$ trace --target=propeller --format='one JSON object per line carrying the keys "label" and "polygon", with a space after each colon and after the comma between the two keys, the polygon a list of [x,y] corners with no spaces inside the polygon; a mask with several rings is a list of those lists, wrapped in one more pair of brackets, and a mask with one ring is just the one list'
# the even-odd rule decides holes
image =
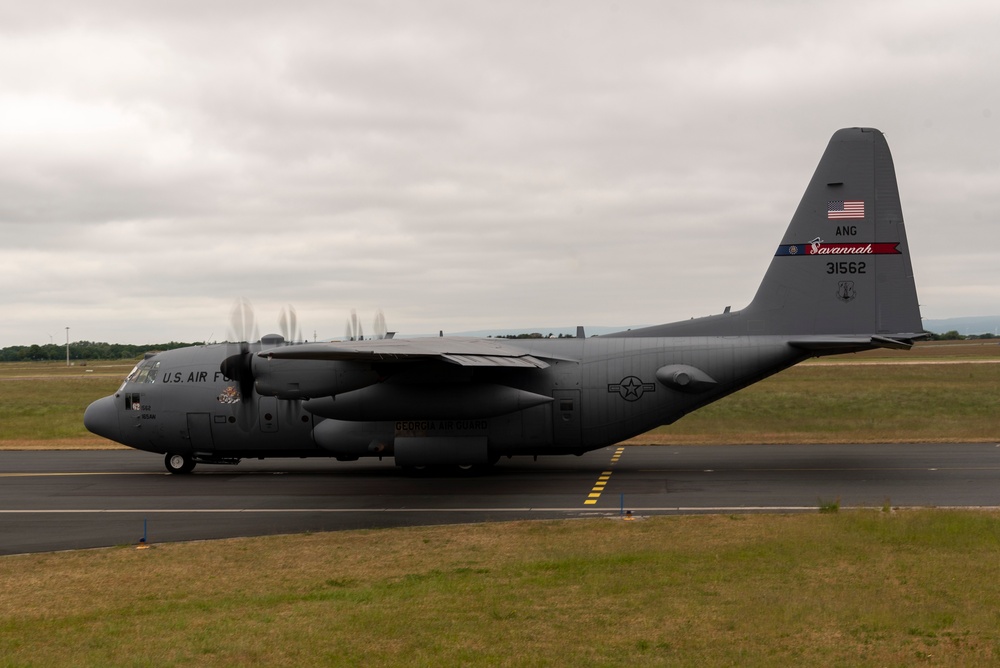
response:
{"label": "propeller", "polygon": [[[362,326],[355,309],[351,309],[351,315],[346,324],[345,339],[352,341],[359,341],[363,340],[363,331]],[[385,317],[382,310],[378,309],[375,316],[373,325],[374,339],[385,339],[388,333]]]}
{"label": "propeller", "polygon": [[375,338],[380,340],[386,338],[387,328],[385,317],[382,309],[378,309],[375,316],[373,329]]}
{"label": "propeller", "polygon": [[287,305],[281,309],[279,316],[279,327],[282,335],[287,343],[296,343],[302,341],[302,334],[297,322],[297,315],[293,305]]}
{"label": "propeller", "polygon": [[[230,341],[226,358],[220,363],[220,370],[228,380],[235,381],[235,387],[231,384],[219,398],[220,403],[233,405],[235,420],[243,431],[249,431],[256,421],[258,408],[255,394],[254,355],[264,347],[281,344],[266,336],[260,341],[253,305],[246,299],[242,297],[235,302],[230,314]],[[284,340],[288,345],[303,341],[295,307],[288,305],[279,310],[279,329]]]}
{"label": "propeller", "polygon": [[236,300],[230,314],[230,340],[236,342],[245,343],[258,340],[259,336],[253,306],[246,298],[240,298]]}
{"label": "propeller", "polygon": [[220,403],[236,404],[236,416],[241,429],[248,431],[254,419],[252,401],[254,382],[252,370],[252,354],[249,341],[256,341],[258,337],[255,315],[252,305],[246,298],[239,298],[230,312],[230,341],[228,355],[221,363],[220,370],[224,376],[236,382],[238,386],[238,397],[228,390],[219,396]]}
{"label": "propeller", "polygon": [[359,320],[355,309],[351,309],[351,315],[347,322],[346,338],[351,341],[359,341],[363,340],[362,326]]}

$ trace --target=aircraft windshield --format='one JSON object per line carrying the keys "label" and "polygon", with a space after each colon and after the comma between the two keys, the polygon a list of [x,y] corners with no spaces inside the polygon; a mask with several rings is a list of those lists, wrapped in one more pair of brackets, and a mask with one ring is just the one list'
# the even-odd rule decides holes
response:
{"label": "aircraft windshield", "polygon": [[160,365],[160,361],[152,359],[146,359],[136,365],[126,378],[122,387],[130,383],[155,383],[158,371]]}

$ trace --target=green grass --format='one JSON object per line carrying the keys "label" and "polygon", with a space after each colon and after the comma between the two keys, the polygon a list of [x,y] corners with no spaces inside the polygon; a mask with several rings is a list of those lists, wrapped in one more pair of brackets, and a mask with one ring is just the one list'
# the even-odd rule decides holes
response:
{"label": "green grass", "polygon": [[[601,519],[379,530],[162,545],[0,558],[0,666],[461,665],[473,666],[820,665],[838,666],[995,665],[1000,657],[1000,514],[983,512],[892,512],[889,502],[869,511],[843,510],[837,501],[817,498],[817,514],[789,516],[664,517],[628,522]],[[837,358],[796,367],[646,436],[653,442],[831,442],[1000,440],[1000,366],[993,364],[830,366]],[[89,401],[113,393],[133,363],[96,367],[0,364],[0,448],[99,443],[82,428],[82,413]],[[994,349],[953,346],[914,351],[923,362],[958,362]],[[899,353],[881,352],[849,358],[871,361],[898,359]]]}
{"label": "green grass", "polygon": [[652,431],[639,442],[675,443],[694,442],[816,443],[831,442],[976,442],[1000,440],[1000,364],[939,364],[832,366],[819,363],[797,366],[682,418],[677,423]]}
{"label": "green grass", "polygon": [[84,435],[86,431],[81,431],[83,413],[89,403],[95,399],[114,392],[117,385],[109,385],[108,379],[66,378],[57,383],[23,380],[0,383],[0,388],[7,391],[0,393],[0,421],[3,425],[3,439],[54,439],[75,437]]}
{"label": "green grass", "polygon": [[629,522],[599,519],[400,529],[164,545],[143,552],[129,548],[0,558],[0,665],[286,665],[529,666],[742,665],[987,665],[1000,659],[1000,535],[1000,516],[993,513],[920,511],[887,513],[876,510],[788,516],[665,517]]}
{"label": "green grass", "polygon": [[[911,352],[877,350],[862,354],[826,358],[794,367],[682,418],[675,424],[661,427],[627,442],[631,444],[971,442],[1000,441],[1000,364],[980,362],[1000,359],[1000,346],[995,343],[945,342],[918,346]],[[110,442],[87,433],[82,424],[83,411],[91,401],[114,392],[133,365],[132,361],[66,367],[64,363],[2,363],[0,367],[0,449],[31,447],[101,447]]]}
{"label": "green grass", "polygon": [[0,443],[9,446],[18,442],[61,441],[80,439],[95,444],[104,439],[96,439],[83,428],[82,418],[87,405],[98,398],[114,393],[132,366],[130,362],[98,366],[70,367],[57,363],[0,363]]}

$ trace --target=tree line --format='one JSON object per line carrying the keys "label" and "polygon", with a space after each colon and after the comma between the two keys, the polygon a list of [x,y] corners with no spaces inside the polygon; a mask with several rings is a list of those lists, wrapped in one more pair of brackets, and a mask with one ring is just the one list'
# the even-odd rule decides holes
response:
{"label": "tree line", "polygon": [[[146,352],[167,350],[203,344],[199,342],[190,343],[173,341],[166,343],[135,345],[131,344],[114,344],[101,342],[80,341],[69,343],[70,361],[140,359]],[[54,344],[0,347],[0,361],[7,362],[30,361],[57,361],[66,359],[66,345]],[[931,335],[931,340],[969,340],[998,338],[994,334],[964,335],[952,330],[944,333]],[[540,333],[497,336],[497,338],[518,339],[549,338],[552,334],[545,337]],[[569,335],[559,334],[557,338],[573,338]]]}
{"label": "tree line", "polygon": [[999,338],[995,335],[990,333],[963,335],[955,330],[951,330],[942,334],[932,333],[930,340],[940,341],[943,340],[967,340],[990,339]]}
{"label": "tree line", "polygon": [[[69,356],[71,361],[140,359],[145,353],[152,351],[160,351],[202,344],[198,343],[172,342],[167,343],[138,345],[128,344],[115,344],[99,342],[77,341],[69,344]],[[53,361],[66,360],[66,346],[58,344],[44,344],[46,345],[12,346],[0,349],[0,361],[8,362],[15,361]]]}

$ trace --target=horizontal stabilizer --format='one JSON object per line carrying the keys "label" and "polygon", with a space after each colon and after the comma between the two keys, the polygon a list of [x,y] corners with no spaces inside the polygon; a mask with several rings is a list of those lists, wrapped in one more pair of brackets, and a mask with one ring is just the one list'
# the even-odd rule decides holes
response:
{"label": "horizontal stabilizer", "polygon": [[899,335],[894,337],[876,336],[838,336],[826,337],[820,336],[797,339],[789,341],[789,345],[802,350],[824,354],[833,354],[862,351],[878,348],[909,350],[912,346],[915,340],[926,338],[927,333]]}
{"label": "horizontal stabilizer", "polygon": [[893,338],[881,336],[872,336],[872,344],[880,348],[907,350],[911,348],[916,340],[920,340],[931,336],[927,333],[923,333]]}

